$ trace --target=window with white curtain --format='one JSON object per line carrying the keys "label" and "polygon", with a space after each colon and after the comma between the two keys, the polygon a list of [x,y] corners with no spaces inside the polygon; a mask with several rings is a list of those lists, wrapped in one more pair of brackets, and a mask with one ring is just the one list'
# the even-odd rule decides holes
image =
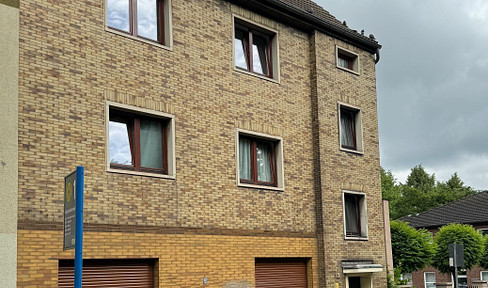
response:
{"label": "window with white curtain", "polygon": [[338,107],[339,113],[339,122],[340,148],[347,151],[363,153],[362,125],[361,112],[359,108],[340,103]]}
{"label": "window with white curtain", "polygon": [[367,222],[367,218],[366,197],[364,193],[351,191],[343,191],[343,203],[344,225],[344,231],[346,239],[366,239],[368,235]]}
{"label": "window with white curtain", "polygon": [[[153,111],[154,114],[149,114],[147,110],[135,108],[135,110],[130,110],[127,105],[119,105],[114,103],[108,106],[108,169],[112,171],[122,171],[140,173],[147,173],[167,175],[174,175],[174,152],[173,154],[174,140],[173,134],[174,125],[172,116]],[[144,110],[143,114],[137,110]]]}
{"label": "window with white curtain", "polygon": [[339,68],[355,74],[359,75],[359,56],[358,54],[343,48],[336,46],[336,66]]}
{"label": "window with white curtain", "polygon": [[259,185],[259,186],[283,188],[282,171],[282,143],[281,138],[246,131],[238,130],[237,138],[238,168],[238,184],[241,186],[251,185],[252,186]]}

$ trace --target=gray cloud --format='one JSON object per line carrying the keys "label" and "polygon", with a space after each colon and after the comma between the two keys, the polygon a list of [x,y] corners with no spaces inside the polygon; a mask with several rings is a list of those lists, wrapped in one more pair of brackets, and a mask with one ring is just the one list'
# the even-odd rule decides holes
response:
{"label": "gray cloud", "polygon": [[407,0],[396,1],[378,0],[351,0],[333,1],[320,0],[315,1],[340,20],[346,20],[349,27],[358,30],[365,29],[368,36],[372,32],[382,45],[381,60],[377,65],[377,85],[378,93],[381,161],[384,168],[389,169],[402,181],[414,165],[421,163],[440,180],[447,180],[455,171],[469,185],[477,189],[488,189],[488,151],[485,147],[488,142],[488,62],[488,2],[480,0],[467,1],[457,0],[433,0],[429,1]]}

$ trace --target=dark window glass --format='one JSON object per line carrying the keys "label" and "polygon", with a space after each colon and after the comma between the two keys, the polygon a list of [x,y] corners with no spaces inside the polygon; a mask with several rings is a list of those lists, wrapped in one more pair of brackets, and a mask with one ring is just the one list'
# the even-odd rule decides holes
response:
{"label": "dark window glass", "polygon": [[364,196],[353,194],[344,194],[345,208],[346,236],[361,236],[361,227],[360,216],[361,212],[360,207],[360,199]]}
{"label": "dark window glass", "polygon": [[360,277],[348,277],[349,287],[350,288],[361,288],[361,281]]}
{"label": "dark window glass", "polygon": [[356,136],[356,125],[355,120],[357,112],[349,109],[341,108],[340,113],[341,117],[340,121],[341,125],[341,144],[343,148],[351,149],[355,150],[357,149]]}

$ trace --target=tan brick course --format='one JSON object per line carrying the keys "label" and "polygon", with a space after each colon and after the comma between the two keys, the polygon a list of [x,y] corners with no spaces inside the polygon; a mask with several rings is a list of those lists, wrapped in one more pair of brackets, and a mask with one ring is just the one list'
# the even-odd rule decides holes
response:
{"label": "tan brick course", "polygon": [[[198,235],[103,232],[87,232],[84,236],[84,259],[100,259],[157,258],[159,270],[159,287],[224,287],[238,281],[249,282],[254,288],[254,268],[255,258],[284,257],[290,257],[309,258],[308,264],[309,270],[309,287],[319,287],[316,275],[317,267],[315,238],[257,237]],[[74,250],[62,252],[62,233],[58,231],[19,230],[19,240],[18,287],[56,287],[57,283],[59,259],[74,259]],[[204,275],[208,280],[208,285],[202,285]]]}

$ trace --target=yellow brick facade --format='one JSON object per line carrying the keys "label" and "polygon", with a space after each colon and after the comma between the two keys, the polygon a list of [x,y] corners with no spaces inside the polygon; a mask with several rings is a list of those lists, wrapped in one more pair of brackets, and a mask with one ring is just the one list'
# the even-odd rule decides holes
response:
{"label": "yellow brick facade", "polygon": [[[64,177],[78,165],[85,166],[85,215],[84,257],[89,258],[158,258],[159,287],[233,287],[233,281],[247,281],[249,287],[254,287],[254,258],[307,258],[309,287],[346,287],[341,265],[342,260],[368,260],[385,265],[385,257],[380,180],[374,55],[319,31],[309,33],[223,0],[171,0],[172,28],[172,46],[166,49],[108,31],[104,26],[104,0],[70,1],[25,0],[20,2],[19,115],[19,193],[18,267],[17,286],[22,287],[56,287],[58,259],[73,258],[73,251],[62,252],[63,191]],[[106,109],[107,101],[174,115],[176,168],[175,179],[171,179],[107,172],[107,152]],[[239,187],[236,182],[236,132],[239,128],[283,139],[284,191]],[[279,51],[279,81],[266,79],[238,71],[233,66],[233,20],[235,16],[277,32]],[[342,197],[343,189],[365,193],[368,207],[368,241],[344,240]],[[339,150],[338,102],[350,104],[362,108],[364,155]],[[360,76],[336,68],[336,44],[359,54]],[[386,271],[373,275],[374,288],[386,288]],[[208,277],[209,285],[201,286],[203,276]],[[316,216],[319,205],[324,214]],[[319,280],[322,272],[326,280]]]}
{"label": "yellow brick facade", "polygon": [[[315,256],[317,252],[314,238],[253,237],[200,235],[102,232],[96,233],[87,231],[84,236],[84,259],[151,258],[158,258],[159,278],[159,287],[233,287],[237,283],[247,283],[254,287],[254,258],[283,257],[289,257],[312,258],[308,263],[308,273],[309,287],[319,287],[316,273],[317,267]],[[57,287],[58,273],[58,259],[73,259],[74,255],[73,250],[62,252],[60,244],[63,238],[61,231],[35,231],[19,230],[19,244],[22,248],[19,252],[18,275],[18,287]],[[203,276],[209,280],[207,285],[202,284]]]}

